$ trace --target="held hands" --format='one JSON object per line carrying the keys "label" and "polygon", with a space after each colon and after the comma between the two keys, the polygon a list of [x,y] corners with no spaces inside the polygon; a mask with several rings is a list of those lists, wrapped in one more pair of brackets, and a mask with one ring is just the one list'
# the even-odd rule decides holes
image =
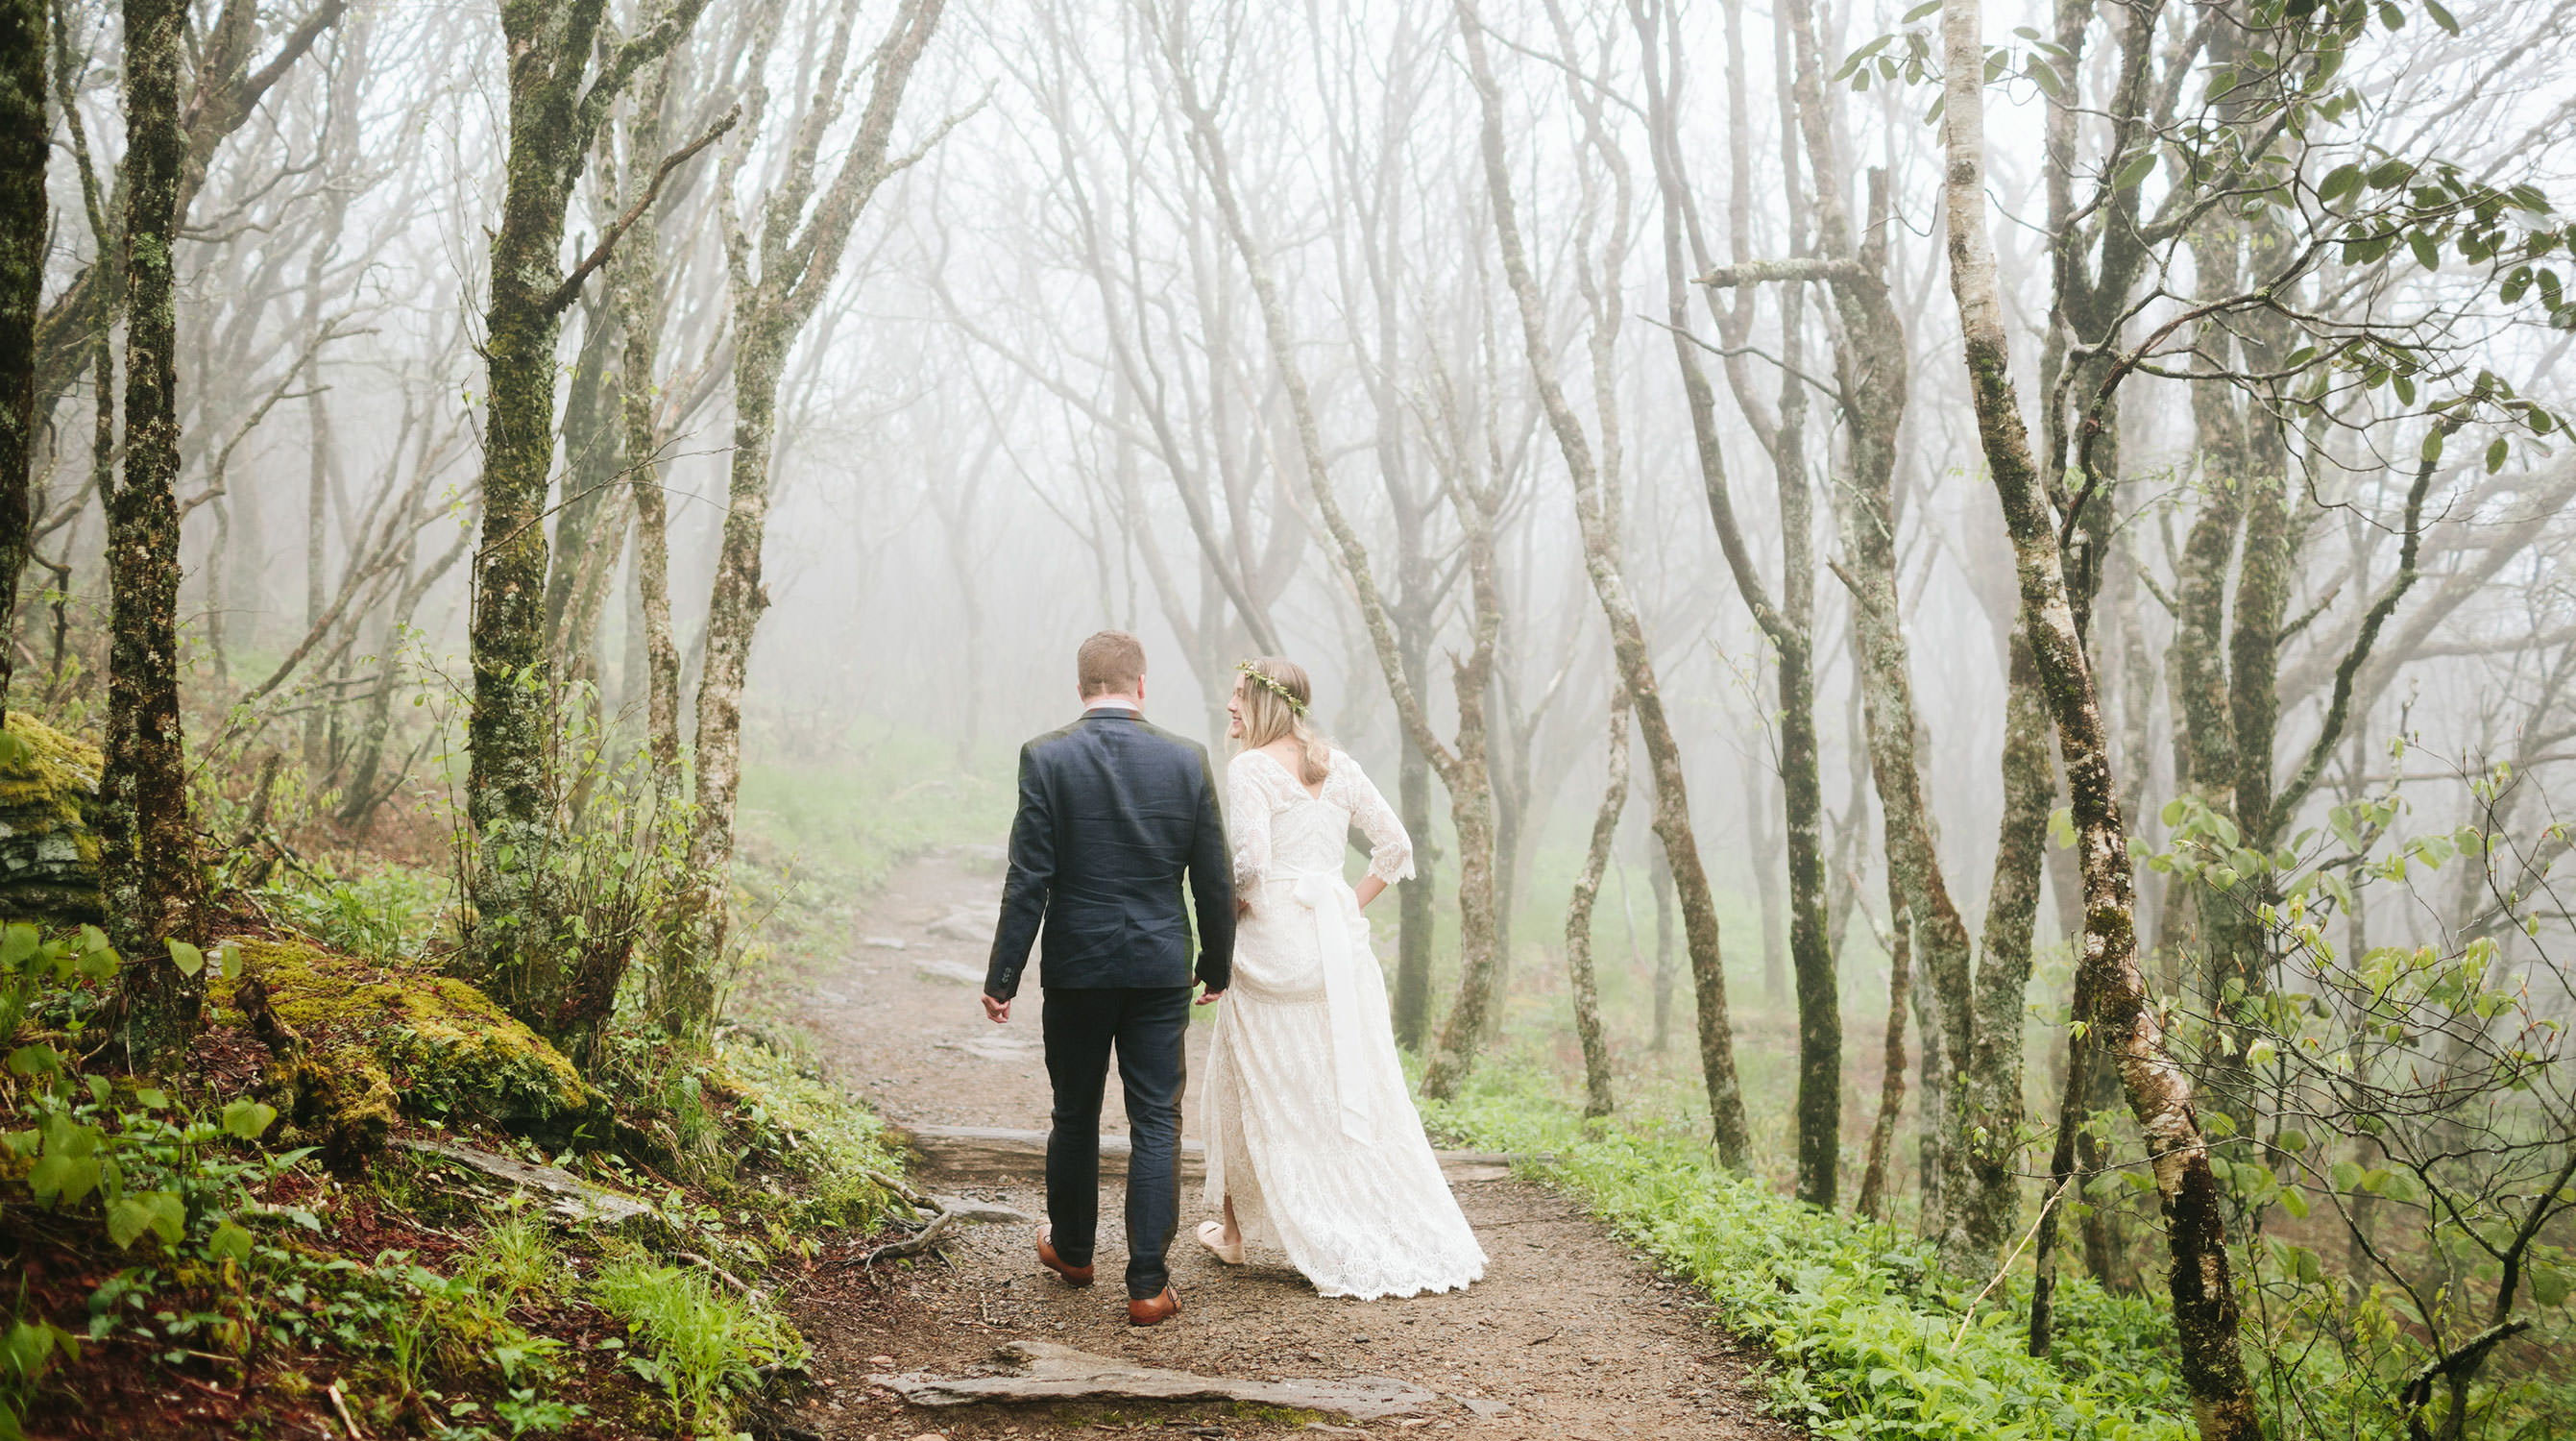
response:
{"label": "held hands", "polygon": [[989,995],[982,995],[980,999],[987,1018],[995,1024],[1002,1024],[1008,1021],[1012,1004],[1010,1000],[998,999]]}
{"label": "held hands", "polygon": [[1195,999],[1194,1005],[1204,1006],[1216,1003],[1221,999],[1224,993],[1222,989],[1208,989]]}

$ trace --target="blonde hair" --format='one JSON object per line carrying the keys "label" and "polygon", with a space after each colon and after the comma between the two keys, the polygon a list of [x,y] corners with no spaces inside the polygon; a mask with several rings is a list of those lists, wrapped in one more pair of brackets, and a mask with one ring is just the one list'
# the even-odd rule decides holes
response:
{"label": "blonde hair", "polygon": [[1321,785],[1330,774],[1330,744],[1313,728],[1308,713],[1312,693],[1308,675],[1298,664],[1280,657],[1261,657],[1240,663],[1236,692],[1240,696],[1246,748],[1261,748],[1283,737],[1294,737],[1300,750],[1299,779],[1307,786]]}

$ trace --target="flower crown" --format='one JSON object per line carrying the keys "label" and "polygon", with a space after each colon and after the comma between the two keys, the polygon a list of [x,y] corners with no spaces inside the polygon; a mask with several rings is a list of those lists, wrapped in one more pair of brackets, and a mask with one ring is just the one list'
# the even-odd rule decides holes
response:
{"label": "flower crown", "polygon": [[1247,660],[1239,662],[1236,668],[1242,675],[1264,688],[1288,705],[1294,715],[1303,718],[1307,709],[1306,703],[1298,699],[1285,684],[1257,668],[1254,662]]}

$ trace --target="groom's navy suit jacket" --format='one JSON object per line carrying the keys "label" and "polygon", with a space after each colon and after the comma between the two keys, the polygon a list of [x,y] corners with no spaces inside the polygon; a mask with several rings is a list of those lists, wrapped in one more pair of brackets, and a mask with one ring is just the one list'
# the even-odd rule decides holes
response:
{"label": "groom's navy suit jacket", "polygon": [[1046,989],[1187,988],[1193,975],[1192,936],[1183,894],[1185,878],[1199,928],[1195,974],[1212,992],[1228,986],[1235,921],[1231,874],[1213,773],[1204,747],[1149,725],[1131,711],[1105,707],[1023,746],[1019,766],[1019,808],[1013,825],[1001,913],[988,965],[985,993],[1006,1001],[1017,993],[1032,943],[1043,927],[1039,981]]}

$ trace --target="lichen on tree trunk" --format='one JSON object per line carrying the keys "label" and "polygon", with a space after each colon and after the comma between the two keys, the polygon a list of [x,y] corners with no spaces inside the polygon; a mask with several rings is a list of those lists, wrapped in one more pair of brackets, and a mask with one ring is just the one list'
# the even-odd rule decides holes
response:
{"label": "lichen on tree trunk", "polygon": [[2059,735],[2085,879],[2086,927],[2078,962],[2074,1015],[2119,1071],[2148,1147],[2173,1262],[2169,1277],[2182,1377],[2203,1436],[2218,1441],[2257,1441],[2263,1430],[2240,1350],[2237,1312],[2217,1181],[2194,1113],[2191,1079],[2170,1059],[2138,965],[2133,879],[2099,697],[2072,605],[2054,516],[2034,463],[2010,377],[1993,248],[1985,220],[1982,49],[1978,0],[1945,0],[1942,16],[1948,250],[1980,440],[2012,541],[2030,643]]}
{"label": "lichen on tree trunk", "polygon": [[1948,1212],[1953,1233],[1944,1250],[1990,1264],[2017,1225],[2019,1209],[2018,1133],[2023,1119],[2023,1017],[2032,963],[2033,932],[2055,783],[2047,706],[2027,633],[2018,623],[2009,642],[2007,707],[2001,781],[2004,804],[1973,992],[1968,1054],[1961,1061],[1961,1091],[1957,1098],[1959,1162]]}

